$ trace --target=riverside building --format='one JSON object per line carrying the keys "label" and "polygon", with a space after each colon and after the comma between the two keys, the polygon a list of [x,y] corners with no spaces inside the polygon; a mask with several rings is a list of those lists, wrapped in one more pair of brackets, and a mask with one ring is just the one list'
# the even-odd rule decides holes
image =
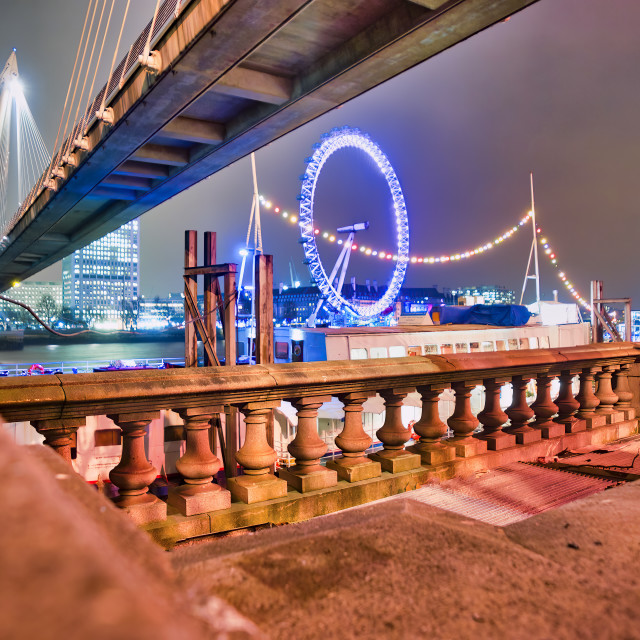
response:
{"label": "riverside building", "polygon": [[139,284],[139,222],[135,220],[124,225],[117,230],[64,258],[62,266],[63,294],[63,304],[71,310],[77,319],[102,328],[131,328],[135,323],[138,312]]}
{"label": "riverside building", "polygon": [[[36,311],[40,311],[40,307],[43,299],[49,297],[54,301],[56,309],[60,309],[62,305],[62,287],[60,282],[50,281],[24,281],[26,282],[17,283],[3,294],[7,297],[25,304]],[[4,301],[0,301],[0,311],[5,312],[10,312],[15,309],[15,305]]]}

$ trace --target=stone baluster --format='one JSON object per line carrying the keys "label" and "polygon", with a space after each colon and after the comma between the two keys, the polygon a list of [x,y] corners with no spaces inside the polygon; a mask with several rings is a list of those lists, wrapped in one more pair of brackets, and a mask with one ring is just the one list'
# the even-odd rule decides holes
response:
{"label": "stone baluster", "polygon": [[78,428],[85,425],[87,419],[83,418],[67,418],[63,419],[35,420],[31,423],[38,433],[45,437],[44,443],[50,447],[70,464],[72,464],[71,451],[71,447],[73,434],[77,433]]}
{"label": "stone baluster", "polygon": [[487,451],[487,442],[471,436],[480,423],[471,411],[470,397],[473,390],[480,383],[473,381],[452,382],[452,387],[455,393],[455,403],[454,410],[447,423],[454,433],[453,437],[449,439],[448,443],[454,446],[457,457],[471,457]]}
{"label": "stone baluster", "polygon": [[287,490],[287,482],[274,476],[270,472],[271,466],[277,461],[277,453],[267,442],[267,423],[271,411],[280,405],[280,401],[267,401],[238,404],[238,408],[243,415],[246,427],[245,444],[237,451],[236,460],[244,469],[244,475],[228,479],[227,485],[233,497],[248,504],[264,501],[286,496]]}
{"label": "stone baluster", "polygon": [[629,385],[629,372],[631,367],[631,363],[621,363],[618,370],[614,374],[614,390],[618,398],[616,405],[616,408],[627,408],[631,406],[631,402],[634,397]]}
{"label": "stone baluster", "polygon": [[409,448],[413,452],[420,455],[423,464],[436,465],[453,460],[455,456],[455,448],[447,444],[443,439],[447,434],[447,425],[440,419],[439,410],[439,397],[446,387],[442,385],[423,385],[416,388],[422,399],[422,413],[420,418],[414,425],[414,430],[420,437],[418,442]]}
{"label": "stone baluster", "polygon": [[392,473],[406,471],[420,467],[421,461],[420,456],[404,449],[404,445],[411,437],[411,429],[404,427],[401,418],[401,414],[404,398],[415,389],[412,388],[403,388],[380,391],[380,395],[385,400],[385,420],[383,425],[376,433],[377,437],[383,444],[383,450],[370,454],[369,458],[380,463],[382,470]]}
{"label": "stone baluster", "polygon": [[505,381],[504,379],[491,378],[483,381],[485,389],[485,403],[484,408],[477,416],[483,427],[483,431],[476,436],[486,442],[489,450],[500,450],[516,445],[516,439],[514,435],[504,432],[502,428],[504,424],[508,421],[508,417],[505,412],[501,409],[500,402],[500,396],[502,387]]}
{"label": "stone baluster", "polygon": [[510,434],[515,435],[517,444],[527,444],[541,440],[541,432],[531,427],[528,423],[535,416],[534,412],[527,403],[526,398],[527,387],[531,377],[515,376],[512,378],[513,396],[512,402],[506,412],[510,420],[510,426],[504,430]]}
{"label": "stone baluster", "polygon": [[157,476],[157,471],[148,460],[145,452],[144,439],[148,425],[153,420],[159,418],[160,412],[150,412],[114,414],[106,416],[121,428],[123,434],[121,459],[118,465],[112,469],[109,475],[111,482],[119,489],[119,496],[115,498],[114,503],[128,513],[138,525],[166,519],[167,508],[166,503],[149,493],[148,488]]}
{"label": "stone baluster", "polygon": [[580,376],[580,387],[579,392],[576,397],[580,404],[577,417],[586,421],[586,429],[590,429],[605,424],[606,420],[605,416],[596,416],[595,411],[601,401],[596,396],[593,389],[595,373],[599,370],[598,367],[587,367],[582,369]]}
{"label": "stone baluster", "polygon": [[559,376],[560,384],[559,394],[555,402],[558,408],[558,415],[555,419],[556,423],[564,425],[565,433],[573,433],[586,430],[586,425],[585,421],[576,417],[576,413],[580,406],[580,402],[574,397],[573,390],[573,381],[575,372],[570,370],[563,370]]}
{"label": "stone baluster", "polygon": [[355,392],[340,395],[339,399],[343,403],[345,415],[343,431],[335,438],[335,442],[344,455],[336,459],[327,462],[327,467],[336,470],[339,478],[350,482],[354,482],[381,476],[381,466],[379,462],[372,460],[365,455],[365,451],[371,444],[372,440],[364,431],[362,421],[363,402],[372,394],[366,392]]}
{"label": "stone baluster", "polygon": [[222,465],[221,461],[212,453],[209,440],[210,420],[225,409],[222,405],[197,408],[175,409],[184,422],[186,445],[185,453],[176,461],[176,468],[182,476],[185,484],[170,490],[167,501],[169,505],[173,506],[186,516],[229,508],[231,503],[230,493],[211,481]]}
{"label": "stone baluster", "polygon": [[331,396],[296,397],[290,400],[297,412],[298,421],[295,439],[288,445],[288,450],[295,460],[295,465],[288,468],[282,468],[279,472],[279,477],[287,482],[289,486],[303,493],[337,485],[337,472],[320,464],[320,459],[326,452],[327,446],[323,440],[319,437],[317,420],[318,410],[322,404],[331,400]]}
{"label": "stone baluster", "polygon": [[540,431],[542,438],[549,439],[562,436],[565,432],[564,426],[558,423],[553,421],[553,417],[558,413],[558,408],[551,398],[551,385],[554,377],[547,374],[538,374],[536,388],[537,388],[535,401],[531,405],[535,415],[535,420],[531,426]]}
{"label": "stone baluster", "polygon": [[[615,410],[614,405],[618,402],[618,397],[612,387],[612,374],[615,369],[613,365],[606,365],[596,374],[597,386],[596,396],[600,402],[598,407],[595,413],[607,415],[613,414]],[[610,422],[609,417],[606,422]]]}
{"label": "stone baluster", "polygon": [[635,409],[630,406],[634,396],[629,384],[629,374],[631,367],[631,363],[622,363],[618,371],[615,372],[614,383],[614,388],[615,392],[618,397],[618,401],[615,406],[616,409],[622,410],[625,420],[629,420],[635,418]]}

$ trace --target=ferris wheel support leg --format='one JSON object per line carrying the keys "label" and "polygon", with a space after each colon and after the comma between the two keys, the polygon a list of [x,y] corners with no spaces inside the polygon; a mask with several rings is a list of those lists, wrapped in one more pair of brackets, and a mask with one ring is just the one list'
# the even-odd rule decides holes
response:
{"label": "ferris wheel support leg", "polygon": [[[337,289],[338,294],[342,296],[342,289],[351,254],[351,248],[353,244],[354,232],[351,232],[348,237],[345,248],[346,250],[338,284]],[[336,269],[338,265],[336,262]]]}
{"label": "ferris wheel support leg", "polygon": [[[335,277],[342,263],[343,266],[340,278],[340,283],[337,290],[340,294],[350,256],[350,252],[354,236],[354,232],[350,233],[336,262],[329,277],[328,282],[333,283]],[[314,311],[307,320],[306,325],[311,328],[315,327],[317,316],[324,302],[324,301],[321,297],[317,303]]]}
{"label": "ferris wheel support leg", "polygon": [[319,299],[313,312],[309,317],[306,322],[307,327],[314,328],[316,324],[316,319],[319,312],[323,304],[324,300],[322,298]]}

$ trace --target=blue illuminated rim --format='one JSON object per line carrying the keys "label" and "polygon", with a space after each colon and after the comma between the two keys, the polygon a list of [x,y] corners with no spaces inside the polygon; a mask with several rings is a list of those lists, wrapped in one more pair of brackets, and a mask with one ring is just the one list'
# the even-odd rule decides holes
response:
{"label": "blue illuminated rim", "polygon": [[[301,176],[302,184],[300,196],[299,223],[304,252],[311,274],[327,304],[337,312],[346,310],[358,319],[370,320],[375,318],[391,305],[397,296],[404,280],[409,259],[409,231],[406,205],[400,184],[395,172],[387,157],[377,144],[358,129],[345,126],[322,135],[322,142],[313,146],[315,150],[312,156],[306,160],[308,164],[305,174]],[[369,305],[358,304],[347,300],[330,283],[320,259],[315,238],[313,215],[314,198],[317,181],[324,164],[333,153],[346,147],[350,147],[362,150],[374,160],[387,182],[393,202],[393,209],[397,233],[397,254],[393,256],[395,267],[391,281],[383,296],[376,303]]]}

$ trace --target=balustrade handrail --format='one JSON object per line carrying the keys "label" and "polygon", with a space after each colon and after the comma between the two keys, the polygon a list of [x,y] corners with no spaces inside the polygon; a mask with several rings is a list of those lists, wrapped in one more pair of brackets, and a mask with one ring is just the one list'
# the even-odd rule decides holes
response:
{"label": "balustrade handrail", "polygon": [[632,343],[613,343],[554,349],[545,349],[437,356],[425,356],[371,360],[319,362],[189,369],[127,371],[83,374],[58,374],[28,378],[0,378],[0,415],[7,421],[74,419],[95,415],[130,413],[226,404],[272,401],[299,397],[338,395],[356,392],[370,392],[427,385],[447,385],[461,381],[480,383],[484,380],[518,376],[531,377],[542,374],[558,375],[565,370],[578,373],[581,369],[640,361],[640,348]]}

